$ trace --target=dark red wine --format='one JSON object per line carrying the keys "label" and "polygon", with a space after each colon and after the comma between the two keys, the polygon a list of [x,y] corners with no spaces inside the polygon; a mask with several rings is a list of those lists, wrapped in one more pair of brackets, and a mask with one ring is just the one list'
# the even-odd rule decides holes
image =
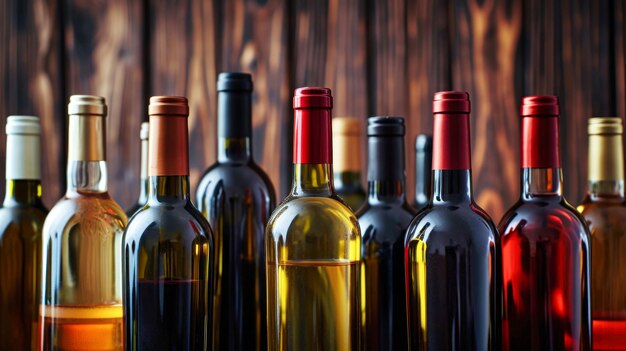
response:
{"label": "dark red wine", "polygon": [[557,98],[552,96],[535,96],[524,98],[522,106],[522,178],[520,199],[504,216],[499,225],[501,235],[504,299],[503,322],[503,350],[591,350],[591,333],[589,287],[589,233],[582,217],[565,199],[562,193],[562,178],[558,142],[558,124],[559,108]]}
{"label": "dark red wine", "polygon": [[194,311],[202,308],[203,302],[199,301],[194,301],[192,297],[203,296],[203,286],[199,280],[168,280],[146,281],[139,280],[137,287],[138,291],[137,307],[138,305],[136,341],[138,350],[188,350],[197,349],[197,345],[204,345],[205,331],[198,327],[204,325],[193,320],[195,315]]}

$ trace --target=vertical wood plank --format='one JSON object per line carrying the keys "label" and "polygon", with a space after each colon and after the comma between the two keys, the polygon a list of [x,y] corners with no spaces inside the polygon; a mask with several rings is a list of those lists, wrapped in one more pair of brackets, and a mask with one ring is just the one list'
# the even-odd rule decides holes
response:
{"label": "vertical wood plank", "polygon": [[216,11],[216,5],[213,1],[193,0],[182,1],[150,0],[148,3],[149,29],[147,34],[150,48],[148,56],[149,95],[179,95],[188,97],[190,109],[189,124],[190,180],[194,190],[201,175],[215,159],[216,141],[216,89],[218,46],[217,26],[219,22]]}
{"label": "vertical wood plank", "polygon": [[[60,15],[60,4],[55,0],[32,0],[30,1],[3,1],[0,5],[0,47],[2,51],[0,58],[0,120],[1,127],[0,149],[5,156],[6,138],[4,130],[7,115],[16,114],[32,114],[40,117],[42,128],[42,180],[44,201],[50,208],[61,195],[65,178],[64,133],[63,72]],[[0,186],[3,192],[5,185],[4,175],[5,164],[4,159],[0,163]]]}
{"label": "vertical wood plank", "polygon": [[139,0],[84,1],[78,0],[64,0],[65,13],[66,89],[67,95],[81,94],[99,95],[105,97],[108,106],[107,127],[107,158],[109,191],[112,196],[123,208],[127,208],[138,196],[139,181],[140,155],[139,128],[147,110],[143,88],[143,3]]}
{"label": "vertical wood plank", "polygon": [[522,10],[520,1],[484,0],[456,0],[451,17],[457,19],[451,24],[452,36],[452,57],[453,89],[469,91],[472,103],[471,126],[472,132],[472,166],[476,200],[492,217],[497,223],[506,209],[512,205],[518,195],[519,173],[519,125],[518,106],[522,88],[516,69],[521,66],[520,49],[520,34],[522,26]]}
{"label": "vertical wood plank", "polygon": [[[287,193],[290,185],[292,124],[291,103],[292,90],[289,81],[290,62],[288,60],[288,32],[289,2],[285,0],[235,0],[223,2],[219,17],[223,22],[220,29],[221,39],[221,55],[220,70],[241,70],[252,74],[254,83],[253,112],[253,151],[255,159],[268,174],[280,198]],[[215,141],[215,131],[210,138]],[[209,82],[215,86],[215,78]]]}
{"label": "vertical wood plank", "polygon": [[615,104],[617,116],[624,118],[626,117],[626,32],[626,7],[623,1],[614,1],[613,20],[614,25],[613,27],[614,39],[613,43],[614,49],[614,61],[613,61],[615,80]]}

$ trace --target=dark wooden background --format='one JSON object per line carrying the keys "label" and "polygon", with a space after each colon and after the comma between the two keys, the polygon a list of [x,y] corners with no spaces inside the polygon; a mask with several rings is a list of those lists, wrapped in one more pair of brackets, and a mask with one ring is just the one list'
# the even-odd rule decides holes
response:
{"label": "dark wooden background", "polygon": [[[402,115],[408,117],[407,158],[408,191],[412,191],[413,166],[412,155],[414,135],[432,130],[431,99],[434,91],[452,89],[469,91],[472,99],[473,175],[477,200],[498,221],[505,209],[517,199],[519,188],[519,103],[522,96],[530,94],[557,94],[562,106],[561,133],[566,194],[573,204],[582,198],[586,184],[586,119],[593,115],[625,115],[625,5],[620,0],[530,0],[526,1],[472,0],[183,0],[0,0],[0,116],[19,114],[39,114],[43,124],[45,202],[51,207],[65,189],[67,102],[70,94],[95,94],[105,96],[110,109],[107,135],[110,192],[126,208],[137,197],[139,165],[139,124],[147,118],[147,98],[152,95],[174,94],[188,96],[191,106],[190,126],[191,176],[194,187],[202,171],[215,159],[216,76],[222,70],[243,70],[254,74],[254,155],[284,195],[289,185],[292,114],[290,107],[293,88],[306,85],[323,85],[334,89],[336,115],[348,115],[363,118],[374,115]],[[4,156],[5,142],[3,132],[0,147]]]}

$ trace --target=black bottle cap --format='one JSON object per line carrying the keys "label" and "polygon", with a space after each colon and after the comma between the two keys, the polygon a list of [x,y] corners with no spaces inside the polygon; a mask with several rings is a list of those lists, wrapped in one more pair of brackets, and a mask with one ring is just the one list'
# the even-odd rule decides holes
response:
{"label": "black bottle cap", "polygon": [[386,116],[377,116],[368,118],[368,136],[404,136],[405,132],[404,117]]}
{"label": "black bottle cap", "polygon": [[217,89],[218,92],[229,91],[236,91],[251,92],[253,89],[252,77],[251,74],[240,72],[224,72],[219,74],[218,78]]}
{"label": "black bottle cap", "polygon": [[368,181],[404,181],[404,142],[405,126],[403,117],[396,117],[379,116],[368,118]]}

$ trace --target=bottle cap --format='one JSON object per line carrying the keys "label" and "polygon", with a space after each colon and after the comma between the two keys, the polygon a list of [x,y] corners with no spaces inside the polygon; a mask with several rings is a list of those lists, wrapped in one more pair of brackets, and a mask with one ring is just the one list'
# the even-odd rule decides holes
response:
{"label": "bottle cap", "polygon": [[368,136],[404,136],[405,132],[404,117],[384,116],[377,116],[368,118]]}
{"label": "bottle cap", "polygon": [[85,95],[71,95],[68,106],[68,115],[81,115],[85,114],[92,115],[98,115],[106,117],[107,113],[107,107],[105,103],[105,99],[101,96]]}
{"label": "bottle cap", "polygon": [[588,135],[618,135],[623,133],[623,126],[621,117],[593,117],[588,120]]}
{"label": "bottle cap", "polygon": [[177,96],[154,96],[150,98],[149,112],[150,116],[149,129],[148,176],[181,176],[189,174],[188,155],[188,107],[186,98]]}
{"label": "bottle cap", "polygon": [[295,90],[293,101],[293,108],[296,109],[312,108],[325,109],[332,109],[333,102],[332,99],[331,90],[327,88],[315,87],[303,87]]}
{"label": "bottle cap", "polygon": [[461,113],[465,114],[470,113],[471,107],[468,93],[459,91],[442,91],[434,94],[433,105],[433,113],[446,113],[450,114],[457,113]]}
{"label": "bottle cap", "polygon": [[179,96],[154,96],[150,98],[149,108],[148,115],[168,115],[189,116],[189,110],[187,98]]}
{"label": "bottle cap", "polygon": [[348,136],[361,136],[361,120],[355,117],[334,116],[332,120],[332,130],[333,136],[341,136],[339,135]]}
{"label": "bottle cap", "polygon": [[41,130],[39,117],[35,116],[15,115],[7,116],[6,133],[8,135],[41,135]]}
{"label": "bottle cap", "polygon": [[236,91],[251,92],[253,88],[252,76],[250,74],[241,72],[224,72],[219,74],[218,78],[217,87],[217,92],[228,91]]}
{"label": "bottle cap", "polygon": [[559,106],[559,102],[557,96],[528,96],[523,98],[520,112],[522,117],[527,117],[531,116],[538,117],[543,116],[554,117],[554,116],[558,117],[560,113]]}

